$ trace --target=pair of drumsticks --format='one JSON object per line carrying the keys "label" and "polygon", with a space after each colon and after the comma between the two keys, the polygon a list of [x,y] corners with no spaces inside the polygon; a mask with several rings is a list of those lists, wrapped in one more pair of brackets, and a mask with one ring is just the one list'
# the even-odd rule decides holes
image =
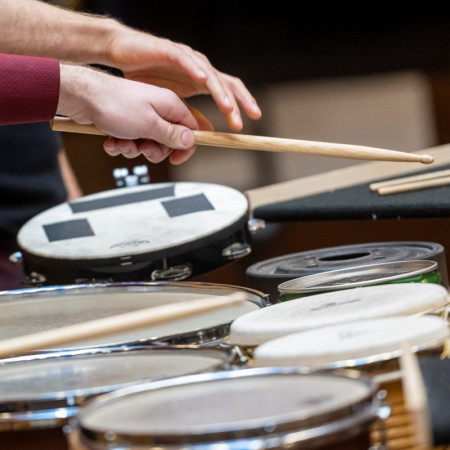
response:
{"label": "pair of drumsticks", "polygon": [[385,195],[411,191],[416,190],[447,185],[450,184],[450,169],[446,169],[417,175],[397,178],[381,182],[373,183],[369,185],[370,190],[377,192],[381,195]]}

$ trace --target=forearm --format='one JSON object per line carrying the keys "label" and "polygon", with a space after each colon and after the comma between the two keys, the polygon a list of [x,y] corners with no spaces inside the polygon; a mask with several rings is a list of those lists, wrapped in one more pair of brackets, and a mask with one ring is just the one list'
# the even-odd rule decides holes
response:
{"label": "forearm", "polygon": [[45,121],[50,119],[54,116],[58,102],[60,77],[58,61],[54,59],[0,54],[0,125],[9,124]]}
{"label": "forearm", "polygon": [[77,12],[51,5],[35,0],[0,0],[0,51],[4,53],[35,55],[86,63],[108,64],[107,58],[109,42],[112,37],[122,25],[111,19]]}

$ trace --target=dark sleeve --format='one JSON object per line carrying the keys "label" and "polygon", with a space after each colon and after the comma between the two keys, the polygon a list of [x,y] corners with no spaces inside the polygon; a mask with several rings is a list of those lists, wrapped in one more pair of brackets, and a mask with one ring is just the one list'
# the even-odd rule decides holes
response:
{"label": "dark sleeve", "polygon": [[0,54],[0,125],[38,122],[47,121],[53,118],[56,112],[59,97],[60,77],[59,61],[55,59],[36,57]]}

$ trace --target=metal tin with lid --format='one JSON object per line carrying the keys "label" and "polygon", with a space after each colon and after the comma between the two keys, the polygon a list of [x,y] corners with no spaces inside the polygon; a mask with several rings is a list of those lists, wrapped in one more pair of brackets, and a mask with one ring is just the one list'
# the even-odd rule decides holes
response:
{"label": "metal tin with lid", "polygon": [[430,283],[442,285],[442,277],[437,269],[438,265],[436,261],[420,260],[412,260],[410,261],[403,261],[372,264],[363,265],[328,271],[316,274],[293,279],[282,283],[278,287],[279,294],[278,302],[282,302],[296,298],[322,293],[351,288],[392,283]]}

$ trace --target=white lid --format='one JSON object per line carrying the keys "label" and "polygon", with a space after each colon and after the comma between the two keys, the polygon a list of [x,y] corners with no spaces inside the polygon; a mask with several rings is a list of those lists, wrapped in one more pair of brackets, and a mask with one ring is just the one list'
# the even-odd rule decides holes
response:
{"label": "white lid", "polygon": [[342,290],[300,298],[269,306],[242,316],[238,318],[231,324],[230,335],[230,342],[239,345],[259,345],[271,339],[301,331],[347,322],[384,317],[397,316],[403,316],[426,313],[441,308],[448,303],[447,290],[439,285],[428,283],[410,283],[406,284],[390,284]]}
{"label": "white lid", "polygon": [[342,324],[292,334],[269,341],[256,348],[253,356],[255,366],[261,366],[298,365],[306,367],[347,367],[364,364],[381,360],[392,359],[399,356],[404,345],[420,350],[444,342],[449,336],[448,324],[445,320],[437,316],[422,316],[418,317],[397,317],[374,319]]}

